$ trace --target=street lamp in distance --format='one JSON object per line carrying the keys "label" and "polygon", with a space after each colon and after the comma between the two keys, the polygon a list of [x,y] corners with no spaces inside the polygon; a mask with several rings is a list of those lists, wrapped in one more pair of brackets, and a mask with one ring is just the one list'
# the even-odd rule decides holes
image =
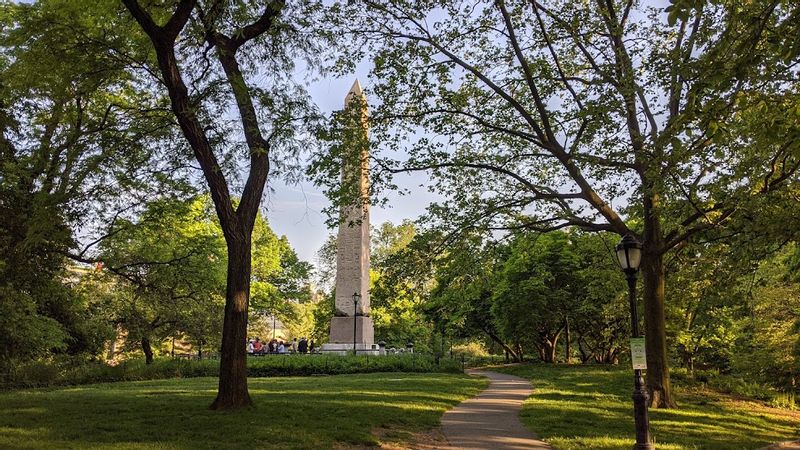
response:
{"label": "street lamp in distance", "polygon": [[[620,266],[625,274],[628,286],[631,315],[631,328],[632,332],[631,349],[632,360],[634,360],[634,342],[641,343],[636,302],[636,287],[637,275],[642,255],[642,245],[632,234],[626,234],[616,247],[616,255]],[[644,382],[642,374],[643,361],[633,361],[634,369],[634,389],[633,394],[635,427],[636,431],[636,443],[633,450],[651,450],[655,449],[650,437],[648,412],[647,408],[648,394],[644,387]]]}
{"label": "street lamp in distance", "polygon": [[356,341],[357,339],[357,329],[358,303],[361,297],[360,293],[356,291],[352,295],[354,306],[354,312],[353,316],[354,322],[354,329],[353,348],[353,352],[354,356],[357,355]]}

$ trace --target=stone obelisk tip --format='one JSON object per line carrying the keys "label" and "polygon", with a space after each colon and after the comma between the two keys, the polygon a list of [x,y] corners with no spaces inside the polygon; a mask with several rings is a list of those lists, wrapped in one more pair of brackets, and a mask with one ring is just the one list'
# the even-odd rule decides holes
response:
{"label": "stone obelisk tip", "polygon": [[358,79],[356,79],[347,94],[345,98],[345,107],[347,107],[350,102],[352,98],[364,98],[364,93],[362,87]]}

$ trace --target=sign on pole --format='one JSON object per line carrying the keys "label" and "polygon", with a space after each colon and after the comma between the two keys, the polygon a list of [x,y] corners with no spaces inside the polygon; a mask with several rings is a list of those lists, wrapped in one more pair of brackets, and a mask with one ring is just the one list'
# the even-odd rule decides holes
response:
{"label": "sign on pole", "polygon": [[645,338],[641,337],[631,338],[630,341],[631,357],[632,361],[633,369],[647,369],[646,361],[645,342]]}

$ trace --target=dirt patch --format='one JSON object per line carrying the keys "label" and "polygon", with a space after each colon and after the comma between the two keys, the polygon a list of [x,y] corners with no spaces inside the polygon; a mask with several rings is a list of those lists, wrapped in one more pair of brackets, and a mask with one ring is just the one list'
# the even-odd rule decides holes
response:
{"label": "dirt patch", "polygon": [[786,442],[778,443],[759,449],[760,450],[800,450],[800,441],[795,441],[793,442]]}

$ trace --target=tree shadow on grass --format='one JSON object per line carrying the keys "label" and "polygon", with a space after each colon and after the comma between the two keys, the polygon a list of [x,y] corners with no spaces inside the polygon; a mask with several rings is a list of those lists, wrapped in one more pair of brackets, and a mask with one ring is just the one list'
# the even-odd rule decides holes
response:
{"label": "tree shadow on grass", "polygon": [[370,431],[376,426],[403,425],[412,428],[435,426],[444,410],[481,389],[480,380],[454,376],[404,376],[405,380],[387,384],[386,375],[351,376],[314,378],[250,379],[250,389],[256,408],[232,412],[215,412],[207,409],[216,392],[216,379],[168,380],[153,382],[107,384],[49,391],[24,391],[2,394],[0,400],[5,406],[0,413],[0,448],[57,448],[72,447],[197,449],[202,448],[256,448],[319,449],[330,448],[337,442],[370,445],[378,443]]}
{"label": "tree shadow on grass", "polygon": [[[523,422],[542,437],[560,448],[629,449],[633,445],[634,429],[632,399],[632,375],[624,368],[528,365],[499,370],[532,379],[534,393],[525,404],[521,416]],[[790,439],[798,434],[799,416],[768,408],[753,402],[732,401],[729,397],[716,393],[678,392],[679,409],[664,410],[650,409],[651,431],[660,449],[755,449],[772,442]]]}

